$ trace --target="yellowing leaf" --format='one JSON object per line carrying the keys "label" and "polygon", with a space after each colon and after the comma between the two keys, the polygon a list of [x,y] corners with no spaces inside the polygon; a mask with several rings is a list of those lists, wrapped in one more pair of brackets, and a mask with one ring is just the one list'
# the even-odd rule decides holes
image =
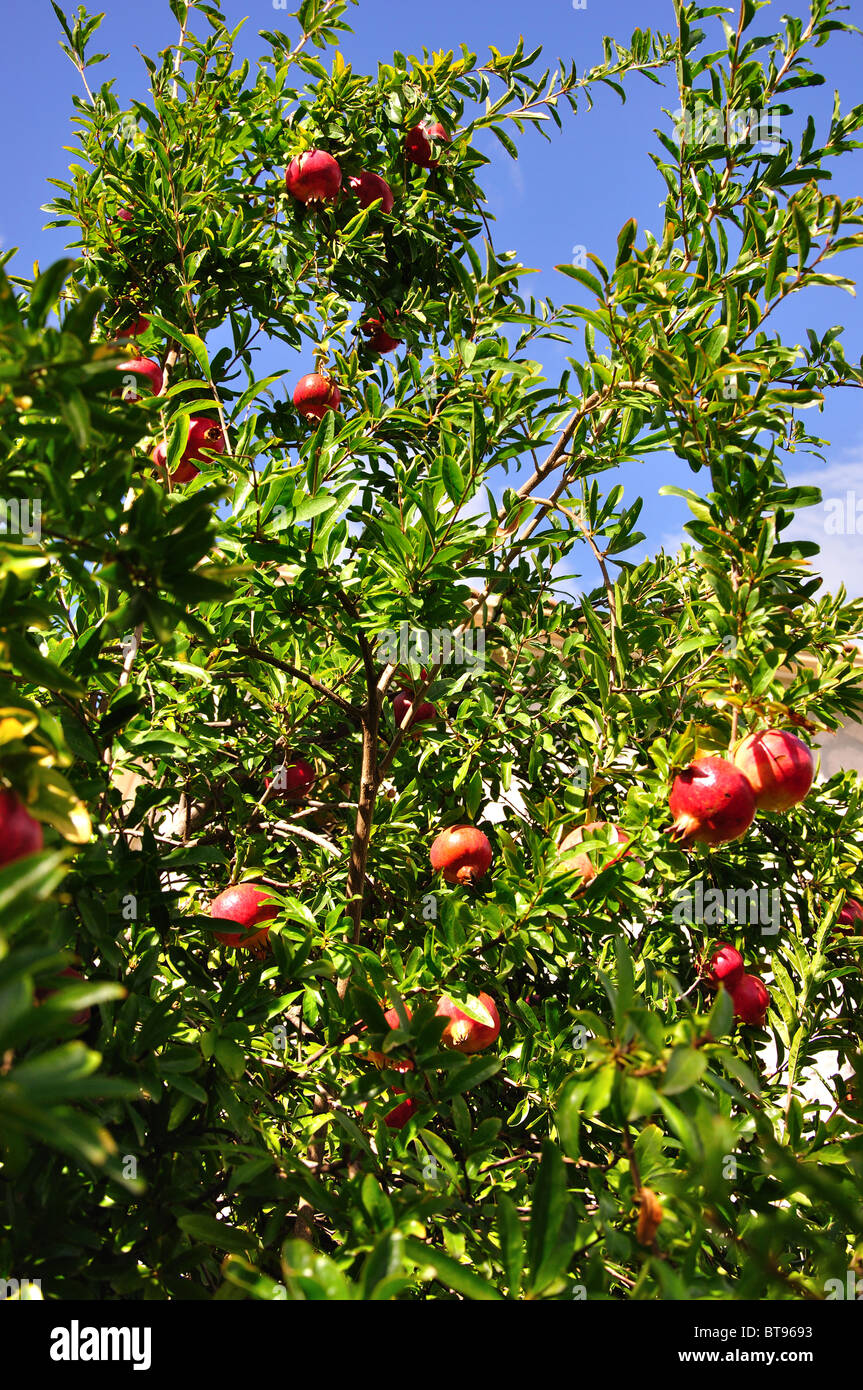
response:
{"label": "yellowing leaf", "polygon": [[92,826],[87,809],[66,779],[54,768],[41,761],[37,766],[35,781],[36,792],[34,799],[28,799],[28,808],[37,819],[51,825],[65,838],[75,844],[85,844],[92,838]]}

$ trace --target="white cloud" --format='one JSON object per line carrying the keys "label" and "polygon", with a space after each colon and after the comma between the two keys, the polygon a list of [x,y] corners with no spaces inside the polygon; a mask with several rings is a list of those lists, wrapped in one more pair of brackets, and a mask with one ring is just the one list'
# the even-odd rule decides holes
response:
{"label": "white cloud", "polygon": [[863,456],[858,452],[824,466],[813,465],[805,471],[786,475],[790,485],[812,485],[821,488],[823,503],[799,510],[783,538],[815,541],[821,548],[821,553],[810,560],[812,570],[822,576],[824,590],[833,593],[844,583],[850,599],[863,597]]}

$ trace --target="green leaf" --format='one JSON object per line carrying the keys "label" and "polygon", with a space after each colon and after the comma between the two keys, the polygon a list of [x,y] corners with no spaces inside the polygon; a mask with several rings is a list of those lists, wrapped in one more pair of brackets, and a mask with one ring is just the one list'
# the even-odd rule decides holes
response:
{"label": "green leaf", "polygon": [[604,290],[599,281],[586,268],[565,264],[557,264],[554,269],[576,280],[590,290],[599,300],[604,300]]}
{"label": "green leaf", "polygon": [[492,1284],[483,1279],[465,1266],[450,1258],[434,1247],[409,1237],[405,1242],[405,1256],[419,1266],[422,1278],[434,1277],[445,1286],[472,1300],[483,1301],[499,1300],[501,1296]]}
{"label": "green leaf", "polygon": [[672,1095],[687,1090],[699,1081],[707,1067],[707,1059],[704,1053],[695,1049],[681,1046],[673,1049],[667,1064],[662,1087],[664,1095]]}

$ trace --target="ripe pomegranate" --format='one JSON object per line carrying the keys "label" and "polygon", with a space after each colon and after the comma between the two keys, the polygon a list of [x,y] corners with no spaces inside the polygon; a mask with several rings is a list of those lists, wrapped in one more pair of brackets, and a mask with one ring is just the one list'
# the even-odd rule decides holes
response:
{"label": "ripe pomegranate", "polygon": [[[377,1068],[384,1068],[403,1073],[414,1069],[414,1063],[410,1058],[396,1059],[390,1054],[372,1050],[367,1055]],[[384,1016],[388,1026],[392,1030],[401,1028],[401,1022],[396,1008],[391,1008],[385,1012]],[[405,1012],[409,1021],[412,1017],[411,1010],[405,1004]]]}
{"label": "ripe pomegranate", "polygon": [[125,222],[134,221],[132,210],[129,207],[123,206],[117,210],[117,220]]}
{"label": "ripe pomegranate", "polygon": [[[385,1115],[384,1122],[389,1129],[402,1129],[407,1123],[411,1117],[419,1108],[419,1101],[412,1097],[408,1097]],[[393,1086],[393,1094],[403,1094],[402,1089]]]}
{"label": "ripe pomegranate", "polygon": [[0,867],[21,858],[39,852],[43,847],[43,833],[41,824],[30,815],[16,793],[10,789],[0,789]]}
{"label": "ripe pomegranate", "polygon": [[450,139],[448,132],[439,122],[426,120],[408,131],[405,143],[405,154],[408,159],[423,168],[438,168],[439,160],[433,157],[433,141],[448,143]]}
{"label": "ripe pomegranate", "polygon": [[[421,724],[435,721],[438,717],[436,707],[428,701],[421,701],[417,705],[415,710],[412,714],[408,726],[408,731],[417,736],[422,732],[417,726]],[[413,708],[414,703],[411,694],[407,691],[401,690],[396,695],[393,701],[393,710],[396,727],[400,728],[403,720]]]}
{"label": "ripe pomegranate", "polygon": [[146,333],[149,328],[149,319],[142,315],[136,315],[114,333],[117,340],[123,340],[131,338],[136,338]]}
{"label": "ripe pomegranate", "polygon": [[[279,768],[276,773],[275,778],[276,788],[286,800],[298,800],[303,798],[311,788],[316,778],[316,772],[314,766],[299,756],[294,761]],[[270,787],[271,780],[268,776],[265,780],[265,786]]]}
{"label": "ripe pomegranate", "polygon": [[719,942],[711,953],[704,975],[706,983],[717,989],[721,983],[732,991],[744,975],[744,963],[740,952],[729,943]]}
{"label": "ripe pomegranate", "polygon": [[844,935],[863,935],[863,905],[856,899],[848,898],[842,908],[837,921],[837,926],[843,926],[849,928]]}
{"label": "ripe pomegranate", "polygon": [[[627,832],[620,827],[601,821],[587,823],[572,830],[562,839],[557,854],[562,855],[573,850],[575,846],[596,833],[612,829],[615,833],[615,841],[623,846],[628,843],[630,838]],[[585,886],[594,880],[602,869],[619,860],[627,851],[623,850],[606,864],[601,864],[598,869],[588,853],[578,854],[573,861],[573,866],[582,879]]]}
{"label": "ripe pomegranate", "polygon": [[304,418],[321,420],[328,411],[338,409],[340,402],[340,393],[336,384],[319,373],[313,372],[302,377],[296,386],[293,396],[293,404]]}
{"label": "ripe pomegranate", "polygon": [[[205,449],[220,454],[224,452],[225,446],[224,436],[219,424],[213,420],[205,417],[191,417],[189,427],[188,440],[179,464],[171,476],[171,482],[176,485],[188,482],[200,472],[194,461],[200,459]],[[155,448],[151,457],[154,464],[164,468],[167,458],[167,447],[163,440]]]}
{"label": "ripe pomegranate", "polygon": [[339,164],[332,156],[321,150],[311,149],[293,159],[285,175],[286,190],[289,194],[304,204],[317,201],[333,201],[337,196],[341,186],[341,172]]}
{"label": "ripe pomegranate", "polygon": [[674,779],[668,806],[674,819],[670,832],[685,845],[697,842],[710,846],[726,843],[742,836],[751,824],[755,813],[755,797],[747,779],[732,763],[722,757],[708,756],[696,760]]}
{"label": "ripe pomegranate", "polygon": [[448,1019],[442,1035],[442,1044],[465,1053],[476,1053],[484,1050],[495,1042],[500,1032],[500,1020],[495,1001],[483,991],[477,998],[491,1018],[492,1023],[482,1023],[470,1017],[448,996],[443,996],[436,1009],[436,1015]]}
{"label": "ripe pomegranate", "polygon": [[394,338],[386,331],[382,317],[373,317],[359,324],[359,330],[367,337],[367,347],[372,351],[380,354],[392,351],[401,344],[403,340]]}
{"label": "ripe pomegranate", "polygon": [[[92,1010],[88,1007],[78,1011],[70,1016],[70,1022],[77,1027],[82,1027],[89,1022]],[[85,977],[78,971],[71,967],[67,967],[59,972],[60,976],[72,979],[79,982],[85,982]],[[50,996],[56,994],[58,990],[47,988],[38,988],[35,992],[36,1003],[40,1003]]]}
{"label": "ripe pomegranate", "polygon": [[436,870],[442,870],[446,882],[468,884],[483,877],[489,870],[492,860],[492,849],[487,837],[475,827],[469,825],[450,826],[439,833],[432,845],[430,854],[432,867]]}
{"label": "ripe pomegranate", "polygon": [[245,882],[229,888],[216,897],[211,904],[210,915],[215,918],[227,918],[239,924],[243,930],[239,932],[215,932],[216,938],[225,945],[249,949],[266,944],[269,933],[268,925],[250,937],[246,934],[260,923],[270,921],[278,915],[279,908],[273,903],[270,890],[259,885]]}
{"label": "ripe pomegranate", "polygon": [[[148,358],[134,358],[117,366],[117,370],[126,375],[142,377],[149,381],[151,394],[157,396],[161,393],[163,382],[163,375],[159,364]],[[113,395],[122,395],[125,400],[135,403],[139,398],[139,394],[130,386],[117,391]]]}
{"label": "ripe pomegranate", "polygon": [[366,208],[379,199],[381,200],[381,211],[386,214],[390,213],[394,204],[394,196],[389,185],[381,176],[369,171],[363,171],[358,175],[350,177],[348,182],[351,189],[356,195],[361,207]]}
{"label": "ripe pomegranate", "polygon": [[794,734],[780,730],[771,730],[747,736],[738,747],[734,755],[734,762],[750,783],[758,811],[782,812],[803,801],[810,789],[814,776],[815,764],[812,750]]}
{"label": "ripe pomegranate", "polygon": [[770,996],[760,977],[744,973],[731,991],[735,1017],[743,1023],[761,1027],[765,1021],[770,1000]]}

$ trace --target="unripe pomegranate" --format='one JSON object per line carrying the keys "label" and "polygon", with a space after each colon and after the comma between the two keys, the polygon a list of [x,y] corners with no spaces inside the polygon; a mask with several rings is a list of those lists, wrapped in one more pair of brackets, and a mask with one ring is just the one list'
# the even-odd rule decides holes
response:
{"label": "unripe pomegranate", "polygon": [[10,789],[0,789],[0,866],[41,851],[43,847],[43,833],[41,824],[31,816],[16,793]]}
{"label": "unripe pomegranate", "polygon": [[405,153],[408,159],[423,168],[438,168],[439,160],[433,157],[433,141],[448,143],[450,139],[448,132],[439,122],[426,120],[408,131],[405,143]]}
{"label": "unripe pomegranate", "polygon": [[760,977],[744,973],[736,984],[731,988],[734,1016],[743,1023],[761,1027],[765,1021],[770,1000],[770,996]]}
{"label": "unripe pomegranate", "polygon": [[[161,393],[163,382],[163,374],[159,364],[147,358],[134,358],[117,366],[117,370],[128,376],[142,377],[149,382],[151,395],[157,396]],[[113,394],[122,395],[125,400],[135,403],[139,398],[137,391],[130,385]]]}
{"label": "unripe pomegranate", "polygon": [[279,909],[273,902],[270,890],[262,886],[244,882],[229,888],[215,898],[210,906],[210,916],[216,918],[227,918],[239,924],[243,931],[237,932],[215,932],[216,938],[225,945],[250,949],[266,942],[269,934],[269,926],[250,936],[246,935],[252,928],[263,922],[268,922],[277,916]]}
{"label": "unripe pomegranate", "polygon": [[468,1054],[483,1051],[495,1042],[500,1032],[500,1020],[495,1002],[488,993],[483,992],[477,997],[491,1019],[490,1023],[479,1022],[468,1015],[448,996],[444,996],[438,1004],[435,1014],[448,1020],[442,1035],[442,1044]]}
{"label": "unripe pomegranate", "polygon": [[369,350],[382,354],[393,350],[401,344],[403,340],[397,339],[388,334],[380,317],[374,317],[366,320],[359,325],[360,332],[366,336]]}
{"label": "unripe pomegranate", "polygon": [[[587,823],[572,830],[563,838],[559,846],[558,854],[562,855],[571,851],[586,838],[590,838],[596,833],[613,829],[615,841],[622,845],[628,844],[630,838],[627,832],[620,827],[600,821]],[[585,853],[577,855],[573,861],[573,866],[586,885],[593,881],[603,867],[609,867],[611,863],[616,863],[627,851],[623,850],[607,863],[597,868],[589,854]]]}
{"label": "unripe pomegranate", "polygon": [[319,373],[313,372],[302,377],[295,388],[293,396],[293,404],[305,419],[313,418],[319,420],[329,411],[338,409],[340,402],[340,393],[336,384]]}
{"label": "unripe pomegranate", "polygon": [[[408,724],[408,731],[417,736],[421,731],[417,726],[423,723],[432,722],[437,719],[437,711],[435,706],[427,701],[422,701],[417,704]],[[393,701],[393,710],[396,727],[400,728],[403,720],[413,708],[414,702],[409,692],[401,690],[396,695]]]}
{"label": "unripe pomegranate", "polygon": [[[89,1022],[92,1010],[88,1007],[78,1011],[70,1016],[70,1022],[77,1027],[82,1027]],[[72,979],[78,982],[85,982],[85,977],[78,971],[71,967],[67,967],[59,972],[60,976]],[[58,991],[54,989],[40,988],[35,991],[36,1002],[40,1003]]]}
{"label": "unripe pomegranate", "polygon": [[780,730],[771,730],[747,736],[738,747],[734,755],[734,762],[750,783],[758,811],[782,812],[803,801],[810,789],[814,777],[815,763],[811,749],[794,734]]}
{"label": "unripe pomegranate", "polygon": [[271,786],[271,780],[275,781],[276,789],[288,800],[298,800],[303,798],[311,788],[317,778],[314,766],[300,756],[293,761],[279,768],[274,779],[264,778],[266,787]]}
{"label": "unripe pomegranate", "polygon": [[[174,485],[188,482],[200,472],[193,461],[201,458],[205,449],[220,454],[224,452],[225,446],[224,435],[218,423],[206,417],[194,417],[190,418],[188,440],[180,461],[170,479]],[[167,459],[167,446],[163,440],[155,448],[151,456],[153,463],[160,467],[164,467]]]}
{"label": "unripe pomegranate", "polygon": [[285,175],[286,191],[303,204],[318,201],[333,201],[337,196],[341,186],[341,172],[339,164],[332,156],[321,150],[311,149],[293,159]]}
{"label": "unripe pomegranate", "polygon": [[745,776],[728,760],[714,755],[697,759],[674,779],[668,806],[674,819],[670,832],[685,845],[695,842],[713,846],[734,840],[743,835],[752,822],[755,812],[754,794]]}
{"label": "unripe pomegranate", "polygon": [[489,870],[492,860],[492,849],[487,837],[475,827],[468,825],[448,827],[438,834],[432,845],[430,854],[432,867],[436,870],[442,870],[446,882],[468,884],[483,877]]}
{"label": "unripe pomegranate", "polygon": [[381,200],[381,211],[386,214],[390,213],[394,204],[394,196],[389,185],[381,176],[369,171],[362,171],[359,175],[351,176],[349,180],[349,186],[356,195],[361,207],[366,208],[379,199]]}
{"label": "unripe pomegranate", "polygon": [[[391,1054],[372,1050],[367,1055],[377,1068],[384,1068],[403,1073],[414,1069],[414,1063],[410,1058],[400,1059],[393,1058]],[[396,1009],[392,1008],[385,1012],[384,1016],[388,1027],[392,1030],[401,1028],[402,1024]],[[408,1021],[412,1016],[411,1011],[405,1004],[405,1011]]]}
{"label": "unripe pomegranate", "polygon": [[744,964],[742,956],[736,948],[728,943],[719,942],[711,953],[704,975],[705,980],[712,988],[717,988],[723,984],[732,991],[744,975]]}

